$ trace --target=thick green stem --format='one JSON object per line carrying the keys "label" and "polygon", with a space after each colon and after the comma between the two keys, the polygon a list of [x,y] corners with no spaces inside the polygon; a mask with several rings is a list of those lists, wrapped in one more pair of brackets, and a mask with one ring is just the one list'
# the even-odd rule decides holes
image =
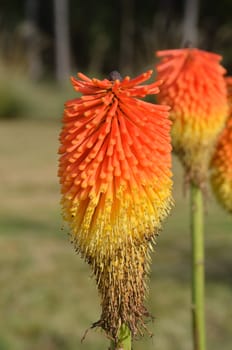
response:
{"label": "thick green stem", "polygon": [[116,345],[114,342],[111,342],[111,345],[110,350],[131,350],[131,333],[129,328],[124,324],[120,328],[118,336],[118,341]]}
{"label": "thick green stem", "polygon": [[199,187],[192,183],[191,186],[191,226],[192,248],[192,318],[193,334],[194,350],[206,350],[205,327],[205,316],[204,293],[205,285],[204,258],[204,241],[203,218],[204,214],[203,201],[202,191]]}

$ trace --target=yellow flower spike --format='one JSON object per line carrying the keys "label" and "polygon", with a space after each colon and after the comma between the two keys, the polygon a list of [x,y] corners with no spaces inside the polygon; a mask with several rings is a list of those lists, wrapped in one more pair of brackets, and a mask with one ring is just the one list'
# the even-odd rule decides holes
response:
{"label": "yellow flower spike", "polygon": [[172,141],[174,150],[178,155],[184,166],[187,179],[193,182],[202,188],[204,186],[211,153],[217,137],[224,125],[226,119],[227,111],[226,88],[224,80],[225,69],[219,64],[221,56],[201,50],[193,48],[158,51],[157,56],[162,58],[160,63],[157,65],[158,79],[165,80],[158,98],[158,102],[171,106],[170,118],[173,122],[172,127]]}
{"label": "yellow flower spike", "polygon": [[150,264],[149,256],[157,230],[161,227],[161,222],[168,215],[171,205],[171,156],[169,107],[151,104],[136,98],[159,92],[160,81],[147,85],[139,85],[151,77],[152,71],[148,71],[134,79],[126,78],[121,80],[117,72],[112,73],[109,80],[90,79],[79,72],[79,79],[72,78],[73,87],[83,96],[67,102],[65,106],[62,130],[60,136],[60,155],[59,170],[64,218],[69,224],[76,249],[90,265],[94,273],[101,298],[102,312],[101,319],[92,326],[101,326],[116,342],[121,324],[126,325],[134,335],[143,333],[145,327],[144,318],[148,313],[144,305],[146,282]]}
{"label": "yellow flower spike", "polygon": [[211,182],[213,190],[217,198],[224,208],[232,214],[232,77],[227,77],[226,80],[228,93],[229,111],[229,116],[225,127],[220,136],[214,153],[212,158],[211,165]]}

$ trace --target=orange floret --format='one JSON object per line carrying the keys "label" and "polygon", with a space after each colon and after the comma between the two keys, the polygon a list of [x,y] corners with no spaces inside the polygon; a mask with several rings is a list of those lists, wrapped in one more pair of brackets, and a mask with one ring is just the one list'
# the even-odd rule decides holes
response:
{"label": "orange floret", "polygon": [[186,174],[189,180],[193,181],[198,185],[203,186],[205,180],[211,153],[217,137],[224,125],[227,114],[227,109],[226,88],[224,80],[225,69],[219,63],[222,56],[193,48],[172,50],[158,51],[157,56],[162,58],[161,62],[157,65],[158,79],[162,79],[164,83],[158,98],[158,102],[171,106],[170,118],[173,122],[172,127],[172,139],[174,150],[179,156],[185,168]]}
{"label": "orange floret", "polygon": [[143,317],[148,314],[143,304],[146,290],[145,282],[149,264],[149,253],[156,233],[170,209],[171,197],[171,166],[170,121],[168,117],[169,107],[151,104],[136,98],[158,93],[161,81],[146,85],[140,84],[151,77],[152,71],[148,71],[134,79],[127,77],[122,80],[91,79],[80,73],[79,79],[71,78],[74,89],[82,94],[82,96],[67,102],[65,106],[62,131],[60,137],[60,151],[59,174],[61,186],[63,211],[65,220],[69,223],[73,240],[76,248],[93,269],[102,301],[102,317],[95,325],[100,326],[112,337],[116,339],[119,327],[125,322],[134,335],[143,329]]}
{"label": "orange floret", "polygon": [[224,208],[232,214],[232,77],[227,77],[226,80],[228,92],[229,112],[229,117],[225,127],[219,138],[211,163],[211,182],[213,190],[217,198]]}

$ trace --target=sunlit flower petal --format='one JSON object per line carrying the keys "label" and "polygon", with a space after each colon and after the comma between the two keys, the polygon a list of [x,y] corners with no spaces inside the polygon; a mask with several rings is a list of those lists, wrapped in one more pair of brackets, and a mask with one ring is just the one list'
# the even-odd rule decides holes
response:
{"label": "sunlit flower petal", "polygon": [[149,264],[149,253],[156,233],[170,209],[171,197],[171,168],[170,122],[168,118],[168,107],[152,104],[136,98],[158,93],[161,81],[146,85],[140,84],[151,77],[152,71],[148,71],[134,79],[127,77],[122,80],[90,79],[79,72],[79,79],[72,78],[73,87],[83,96],[67,102],[65,106],[62,131],[60,137],[60,160],[59,173],[61,185],[64,218],[69,223],[73,240],[76,248],[93,269],[102,301],[102,317],[96,325],[100,326],[115,339],[121,323],[127,324],[134,335],[143,328],[143,317],[148,313],[143,305],[146,288],[145,282]]}

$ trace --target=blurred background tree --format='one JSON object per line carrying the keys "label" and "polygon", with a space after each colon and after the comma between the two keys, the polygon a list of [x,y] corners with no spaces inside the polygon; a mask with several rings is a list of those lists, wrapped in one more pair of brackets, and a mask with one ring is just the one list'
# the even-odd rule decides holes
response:
{"label": "blurred background tree", "polygon": [[71,69],[70,62],[70,48],[69,35],[70,37],[69,28],[69,4],[67,0],[54,0],[54,13],[55,41],[56,73],[56,79],[61,83],[66,81],[67,77],[70,73]]}
{"label": "blurred background tree", "polygon": [[11,1],[2,0],[0,6],[0,52],[1,60],[10,64],[24,65],[27,73],[32,79],[47,78],[55,78],[60,81],[70,74],[70,66],[73,71],[79,70],[88,71],[99,74],[106,74],[116,68],[128,73],[135,73],[153,64],[154,58],[153,53],[156,49],[180,47],[186,39],[195,42],[198,33],[198,46],[204,49],[216,51],[223,54],[226,66],[231,72],[232,52],[231,44],[232,34],[231,16],[232,10],[232,2],[228,0],[217,1],[213,0],[196,1],[188,0],[161,0],[157,1],[151,0],[140,1],[136,0],[123,0],[113,3],[106,0],[96,1],[55,0],[43,1],[39,0]]}

